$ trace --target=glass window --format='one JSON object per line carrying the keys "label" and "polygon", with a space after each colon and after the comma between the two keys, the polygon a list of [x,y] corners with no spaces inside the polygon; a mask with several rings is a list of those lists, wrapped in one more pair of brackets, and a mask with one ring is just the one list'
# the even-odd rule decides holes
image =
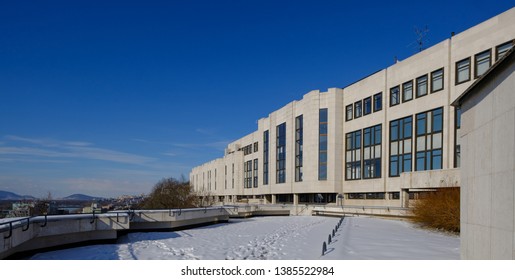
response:
{"label": "glass window", "polygon": [[509,41],[496,47],[496,61],[504,56],[513,46],[513,41]]}
{"label": "glass window", "polygon": [[268,185],[268,181],[269,177],[268,178],[269,168],[269,132],[267,129],[263,134],[263,182],[264,185]]}
{"label": "glass window", "polygon": [[276,183],[286,183],[286,123],[282,123],[276,127],[276,133],[277,137],[276,144]]}
{"label": "glass window", "polygon": [[417,91],[416,92],[416,98],[427,95],[428,89],[427,78],[427,74],[416,79],[416,87]]}
{"label": "glass window", "polygon": [[319,180],[327,180],[327,155],[328,155],[327,151],[328,125],[328,109],[324,108],[319,110]]}
{"label": "glass window", "polygon": [[253,187],[256,188],[258,187],[258,159],[254,159],[254,163],[253,161],[254,166],[253,183]]}
{"label": "glass window", "polygon": [[488,70],[491,65],[491,50],[488,50],[481,53],[475,55],[475,78],[477,78],[482,75]]}
{"label": "glass window", "polygon": [[301,116],[296,117],[296,122],[295,145],[295,182],[299,182],[303,180],[303,125],[303,115],[299,115]]}
{"label": "glass window", "polygon": [[346,121],[352,120],[353,118],[353,105],[351,104],[346,106]]}
{"label": "glass window", "polygon": [[373,99],[374,105],[373,103],[374,108],[374,112],[376,112],[382,110],[382,92],[381,92],[374,95],[374,101]]}
{"label": "glass window", "polygon": [[411,147],[412,139],[412,116],[411,116],[396,120],[390,122],[390,155],[389,164],[390,168],[389,175],[390,177],[394,177],[398,176],[403,172],[408,172],[412,171],[412,151]]}
{"label": "glass window", "polygon": [[361,129],[356,131],[352,132],[346,134],[346,174],[345,176],[346,180],[356,180],[361,178]]}
{"label": "glass window", "polygon": [[442,90],[444,87],[444,70],[443,68],[432,72],[431,75],[431,92],[433,93]]}
{"label": "glass window", "polygon": [[403,102],[405,102],[409,101],[413,99],[413,81],[409,81],[404,83],[403,83],[402,87],[403,93]]}
{"label": "glass window", "polygon": [[455,168],[459,168],[461,164],[461,142],[460,138],[461,118],[461,108],[457,107],[456,106],[455,115],[455,153],[454,166]]}
{"label": "glass window", "polygon": [[358,118],[362,116],[362,102],[361,100],[356,102],[355,101],[354,108],[354,118]]}
{"label": "glass window", "polygon": [[443,130],[443,108],[438,108],[431,111],[421,113],[416,115],[417,123],[416,155],[415,171],[425,170],[442,169],[442,152]]}
{"label": "glass window", "polygon": [[372,111],[372,101],[371,97],[369,97],[364,99],[364,103],[363,114],[366,115],[370,114]]}
{"label": "glass window", "polygon": [[458,84],[469,81],[470,79],[470,58],[466,58],[466,59],[456,62],[456,84]]}
{"label": "glass window", "polygon": [[390,89],[390,106],[394,106],[400,103],[399,94],[399,86],[397,86]]}
{"label": "glass window", "polygon": [[381,129],[382,125],[377,125],[372,127],[366,128],[363,131],[363,136],[364,140],[363,145],[363,158],[364,162],[363,167],[363,179],[374,178],[381,178]]}

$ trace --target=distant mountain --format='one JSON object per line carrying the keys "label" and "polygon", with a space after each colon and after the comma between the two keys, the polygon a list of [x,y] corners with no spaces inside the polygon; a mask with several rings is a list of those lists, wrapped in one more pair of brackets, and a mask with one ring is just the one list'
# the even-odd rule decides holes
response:
{"label": "distant mountain", "polygon": [[105,198],[99,197],[94,197],[82,194],[75,194],[62,198],[62,200],[70,200],[85,201],[102,200],[106,199]]}
{"label": "distant mountain", "polygon": [[36,198],[31,196],[25,195],[19,195],[11,192],[3,191],[0,190],[0,200],[35,200]]}

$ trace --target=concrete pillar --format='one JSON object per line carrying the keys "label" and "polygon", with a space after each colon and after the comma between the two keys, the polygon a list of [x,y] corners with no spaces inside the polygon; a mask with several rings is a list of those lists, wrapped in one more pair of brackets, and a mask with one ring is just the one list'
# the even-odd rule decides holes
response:
{"label": "concrete pillar", "polygon": [[236,203],[237,202],[237,198],[236,195],[232,195],[232,203]]}
{"label": "concrete pillar", "polygon": [[400,196],[401,203],[401,207],[408,207],[409,205],[409,196],[408,189],[401,189]]}
{"label": "concrete pillar", "polygon": [[276,204],[277,200],[275,199],[277,198],[275,194],[270,195],[272,196],[272,203],[271,201],[272,204]]}
{"label": "concrete pillar", "polygon": [[299,199],[299,194],[293,194],[293,203],[294,205],[298,205]]}

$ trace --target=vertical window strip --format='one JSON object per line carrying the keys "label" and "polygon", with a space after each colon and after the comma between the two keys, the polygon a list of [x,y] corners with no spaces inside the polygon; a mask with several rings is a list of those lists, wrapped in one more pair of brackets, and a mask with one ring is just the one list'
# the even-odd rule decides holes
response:
{"label": "vertical window strip", "polygon": [[254,169],[253,176],[253,187],[256,188],[258,187],[258,159],[254,159],[253,165]]}
{"label": "vertical window strip", "polygon": [[319,110],[319,169],[318,180],[327,180],[327,168],[328,152],[327,154],[328,148],[328,111],[327,107]]}
{"label": "vertical window strip", "polygon": [[268,185],[269,181],[269,130],[265,130],[263,134],[263,161],[263,185]]}
{"label": "vertical window strip", "polygon": [[303,179],[303,115],[299,115],[301,116],[296,117],[295,126],[296,124],[295,141],[295,181],[300,183]]}
{"label": "vertical window strip", "polygon": [[277,151],[276,154],[276,183],[286,183],[286,122],[277,126],[276,128],[277,134],[276,132],[277,137],[276,146]]}
{"label": "vertical window strip", "polygon": [[477,78],[484,74],[489,68],[491,65],[491,50],[488,50],[481,53],[475,55],[475,78]]}
{"label": "vertical window strip", "polygon": [[415,146],[416,154],[415,169],[416,171],[429,170],[442,169],[442,159],[443,123],[443,107],[422,113],[416,115],[416,142]]}
{"label": "vertical window strip", "polygon": [[381,140],[382,136],[381,133],[382,124],[367,128],[363,130],[363,179],[376,178],[381,178]]}
{"label": "vertical window strip", "polygon": [[390,122],[390,149],[389,172],[389,177],[397,177],[403,172],[412,172],[412,130],[413,126],[412,121],[412,115],[404,118],[396,120]]}
{"label": "vertical window strip", "polygon": [[455,111],[455,150],[454,167],[458,169],[461,165],[461,141],[459,135],[460,135],[461,121],[461,108],[457,107]]}
{"label": "vertical window strip", "polygon": [[361,179],[361,130],[356,131],[352,132],[346,134],[346,174],[345,176],[346,180],[354,180]]}

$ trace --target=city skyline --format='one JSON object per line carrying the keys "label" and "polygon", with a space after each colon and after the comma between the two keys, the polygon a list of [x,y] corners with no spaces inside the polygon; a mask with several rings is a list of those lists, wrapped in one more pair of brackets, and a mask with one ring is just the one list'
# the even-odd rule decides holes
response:
{"label": "city skyline", "polygon": [[[428,47],[510,8],[508,2],[483,7],[477,2],[434,2],[430,5],[414,3],[410,6],[361,3],[350,6],[338,1],[288,1],[279,3],[250,1],[244,3],[195,1],[184,3],[159,1],[144,5],[137,2],[67,2],[53,1],[46,3],[3,4],[0,13],[0,140],[0,189],[24,195],[44,196],[49,192],[57,196],[79,193],[96,196],[148,193],[156,182],[165,177],[187,177],[192,167],[221,156],[227,144],[255,130],[257,120],[314,89],[343,87],[393,63],[395,58],[402,60],[417,52],[415,28],[429,28],[424,44]],[[423,16],[413,12],[423,9]]]}

